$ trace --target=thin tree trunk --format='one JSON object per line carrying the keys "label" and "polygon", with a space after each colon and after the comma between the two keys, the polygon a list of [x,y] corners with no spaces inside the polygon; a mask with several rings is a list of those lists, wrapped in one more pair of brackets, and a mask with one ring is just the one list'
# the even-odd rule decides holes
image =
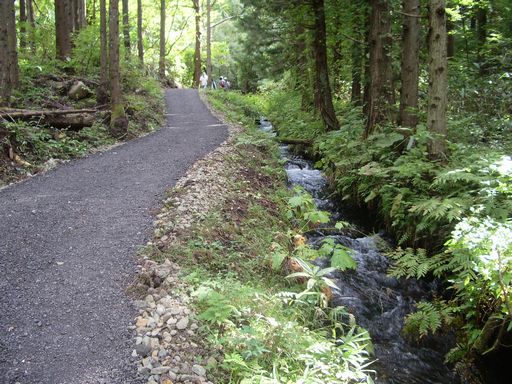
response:
{"label": "thin tree trunk", "polygon": [[355,39],[352,41],[351,52],[351,101],[356,105],[362,105],[362,82],[363,60],[363,53],[366,45],[362,42],[365,40],[364,25],[365,21],[365,15],[363,15],[364,9],[364,5],[362,1],[356,1],[352,10],[354,14],[355,23],[354,28]]}
{"label": "thin tree trunk", "polygon": [[201,20],[200,9],[200,5],[199,0],[192,0],[195,13],[195,44],[194,63],[193,86],[197,88],[199,86],[201,74],[201,35],[200,24]]}
{"label": "thin tree trunk", "polygon": [[130,35],[129,12],[129,1],[127,0],[122,0],[123,26],[123,41],[125,49],[125,58],[128,62],[130,59],[131,48]]}
{"label": "thin tree trunk", "polygon": [[211,45],[212,36],[211,21],[211,0],[207,0],[207,47],[206,51],[207,55],[207,86],[211,88],[212,82],[212,68]]}
{"label": "thin tree trunk", "polygon": [[119,0],[110,0],[109,9],[109,68],[110,88],[111,112],[110,131],[112,136],[119,138],[126,135],[128,123],[125,113],[121,97],[121,89],[119,57]]}
{"label": "thin tree trunk", "polygon": [[86,0],[79,0],[79,27],[80,29],[86,27],[87,25],[87,13]]}
{"label": "thin tree trunk", "polygon": [[29,32],[28,36],[31,53],[34,54],[36,53],[35,38],[35,17],[33,4],[33,0],[28,0],[26,1],[27,7],[27,12],[29,27]]}
{"label": "thin tree trunk", "polygon": [[455,36],[452,32],[455,28],[454,22],[451,20],[449,16],[447,18],[447,57],[449,58],[453,58],[455,54]]}
{"label": "thin tree trunk", "polygon": [[16,46],[16,25],[14,1],[8,1],[4,0],[0,2],[0,105],[5,105],[9,104],[12,89],[17,86],[19,77],[18,60]]}
{"label": "thin tree trunk", "polygon": [[55,0],[55,17],[56,39],[56,48],[57,58],[61,60],[66,60],[71,54],[71,28],[72,20],[70,10],[70,2],[67,0]]}
{"label": "thin tree trunk", "polygon": [[143,42],[142,21],[142,0],[137,0],[137,45],[139,62],[141,67],[143,67],[144,63],[144,53]]}
{"label": "thin tree trunk", "polygon": [[159,76],[161,80],[164,80],[166,76],[165,61],[165,54],[166,56],[165,47],[165,33],[166,29],[165,25],[166,13],[166,9],[165,11],[166,4],[165,0],[161,0],[160,19],[160,37],[159,68]]}
{"label": "thin tree trunk", "polygon": [[327,58],[326,35],[324,0],[312,0],[315,23],[313,48],[315,55],[315,102],[327,130],[335,130],[339,129],[339,124],[336,117],[332,100],[331,89],[329,79]]}
{"label": "thin tree trunk", "polygon": [[370,56],[369,60],[370,78],[369,101],[367,122],[364,136],[367,137],[373,133],[379,123],[386,121],[391,120],[391,106],[393,105],[392,84],[392,74],[391,61],[389,56],[391,45],[391,26],[388,0],[371,0],[370,35]]}
{"label": "thin tree trunk", "polygon": [[100,11],[100,85],[97,91],[97,99],[98,103],[103,104],[107,103],[108,99],[108,91],[109,87],[108,80],[108,61],[107,38],[107,21],[106,0],[99,0]]}
{"label": "thin tree trunk", "polygon": [[296,64],[297,89],[300,93],[301,97],[301,109],[306,111],[311,109],[314,105],[312,86],[308,57],[308,52],[305,35],[307,33],[302,22],[299,22],[295,30],[296,42],[296,58],[297,66]]}
{"label": "thin tree trunk", "polygon": [[478,47],[477,60],[479,64],[479,71],[481,75],[486,74],[485,56],[484,58],[485,52],[484,53],[487,36],[487,6],[483,4],[479,4],[476,13],[476,32],[478,43]]}
{"label": "thin tree trunk", "polygon": [[20,10],[19,18],[20,22],[20,35],[19,40],[21,50],[25,49],[27,44],[26,41],[27,41],[26,36],[27,18],[27,14],[26,9],[27,9],[25,0],[20,0],[19,8]]}
{"label": "thin tree trunk", "polygon": [[419,72],[420,24],[419,20],[420,10],[420,0],[402,0],[403,15],[402,44],[401,71],[401,81],[400,106],[398,124],[404,127],[415,128],[418,123],[417,109],[418,105],[418,94]]}
{"label": "thin tree trunk", "polygon": [[445,161],[447,156],[446,137],[447,133],[446,120],[447,94],[447,57],[446,8],[445,0],[429,0],[429,84],[428,99],[427,126],[433,137],[428,144],[428,154],[431,159]]}

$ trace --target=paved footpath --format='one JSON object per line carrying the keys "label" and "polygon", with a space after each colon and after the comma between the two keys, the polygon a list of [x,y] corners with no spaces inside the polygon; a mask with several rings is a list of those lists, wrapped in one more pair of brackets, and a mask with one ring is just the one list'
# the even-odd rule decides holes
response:
{"label": "paved footpath", "polygon": [[166,95],[168,111],[167,126],[155,133],[132,141],[103,153],[70,162],[56,169],[0,191],[0,384],[60,384],[139,383],[130,357],[133,347],[132,333],[127,329],[137,312],[124,292],[136,269],[136,247],[146,242],[152,235],[152,218],[149,210],[159,207],[164,191],[174,185],[192,163],[218,146],[227,136],[227,129],[214,118],[201,101],[196,90],[168,90]]}

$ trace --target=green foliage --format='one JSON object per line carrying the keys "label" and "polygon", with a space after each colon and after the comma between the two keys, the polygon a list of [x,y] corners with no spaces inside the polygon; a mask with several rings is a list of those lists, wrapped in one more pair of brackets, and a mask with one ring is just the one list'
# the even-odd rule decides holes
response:
{"label": "green foliage", "polygon": [[335,244],[334,239],[330,238],[326,238],[318,251],[320,256],[326,257],[330,257],[331,261],[331,266],[342,271],[349,269],[355,269],[357,266],[357,264],[353,258],[351,249],[340,244]]}
{"label": "green foliage", "polygon": [[288,206],[287,217],[290,219],[296,219],[298,226],[302,230],[312,228],[321,224],[327,224],[330,220],[330,214],[325,211],[318,210],[312,196],[304,191],[301,187],[298,186],[294,188],[294,196],[289,199]]}
{"label": "green foliage", "polygon": [[419,335],[420,338],[432,333],[436,332],[442,327],[451,325],[453,321],[453,316],[454,308],[449,306],[446,302],[439,300],[440,301],[428,302],[421,302],[416,305],[417,311],[411,314],[406,317],[403,332],[408,335]]}

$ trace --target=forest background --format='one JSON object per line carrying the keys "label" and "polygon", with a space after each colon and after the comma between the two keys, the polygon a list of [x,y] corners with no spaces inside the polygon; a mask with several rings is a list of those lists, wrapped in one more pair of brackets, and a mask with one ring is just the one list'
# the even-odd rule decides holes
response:
{"label": "forest background", "polygon": [[[410,316],[405,328],[421,336],[452,326],[459,341],[448,357],[452,361],[473,359],[509,350],[512,326],[512,303],[510,295],[512,276],[512,200],[512,162],[510,155],[512,120],[512,7],[508,0],[405,0],[401,2],[388,0],[234,1],[109,1],[70,0],[54,1],[0,1],[0,86],[2,103],[0,137],[5,154],[0,167],[7,180],[16,178],[19,173],[36,171],[47,159],[71,157],[116,138],[127,138],[159,125],[158,116],[150,111],[161,111],[160,84],[197,86],[203,67],[215,78],[225,76],[246,95],[233,93],[230,102],[244,106],[255,115],[254,108],[273,121],[281,141],[292,144],[316,160],[316,165],[324,169],[341,201],[369,212],[374,228],[383,227],[394,236],[398,249],[389,255],[396,263],[392,273],[403,278],[441,278],[444,292],[432,302],[419,304],[420,311]],[[64,125],[78,128],[61,133],[49,122],[51,116],[65,117]],[[86,87],[86,97],[74,99],[69,90],[80,80]],[[43,130],[34,128],[34,117],[48,122]]]}

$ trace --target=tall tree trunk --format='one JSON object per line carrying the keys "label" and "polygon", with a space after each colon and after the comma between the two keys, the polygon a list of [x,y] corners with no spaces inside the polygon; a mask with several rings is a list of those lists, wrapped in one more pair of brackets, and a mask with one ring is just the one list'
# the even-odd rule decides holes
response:
{"label": "tall tree trunk", "polygon": [[332,101],[331,89],[329,80],[327,56],[324,0],[312,0],[314,16],[314,37],[313,48],[315,55],[315,102],[327,130],[335,130],[339,129],[339,124],[336,117]]}
{"label": "tall tree trunk", "polygon": [[447,133],[446,120],[447,94],[447,55],[446,8],[445,0],[429,0],[429,84],[428,99],[427,126],[433,137],[428,144],[428,151],[429,157],[433,160],[446,160],[447,154],[446,137]]}
{"label": "tall tree trunk", "polygon": [[100,11],[100,85],[97,91],[97,99],[98,103],[103,104],[107,103],[108,99],[109,80],[108,77],[108,59],[107,36],[107,19],[106,0],[99,0]]}
{"label": "tall tree trunk", "polygon": [[193,86],[197,88],[199,86],[201,74],[201,33],[200,26],[201,20],[200,9],[200,5],[199,0],[192,0],[195,13],[195,44],[194,63]]}
{"label": "tall tree trunk", "polygon": [[165,0],[161,0],[160,19],[160,37],[159,68],[159,76],[161,80],[164,80],[166,76],[165,63],[165,54],[166,56],[165,47],[165,33],[166,29],[165,25],[166,13],[166,9],[165,11],[166,4]]}
{"label": "tall tree trunk", "polygon": [[296,70],[297,84],[296,88],[299,92],[301,96],[301,109],[306,111],[311,109],[314,105],[314,101],[312,95],[311,79],[309,67],[307,44],[305,35],[307,33],[302,22],[299,22],[296,27],[295,34],[297,40],[295,44],[296,50]]}
{"label": "tall tree trunk", "polygon": [[144,52],[143,43],[142,22],[142,0],[137,0],[137,45],[139,62],[141,67],[143,67],[144,63]]}
{"label": "tall tree trunk", "polygon": [[16,47],[17,43],[16,34],[16,25],[14,1],[8,0],[2,0],[0,3],[0,105],[5,105],[9,104],[12,89],[17,86],[19,77],[18,60]]}
{"label": "tall tree trunk", "polygon": [[392,74],[391,61],[389,56],[391,48],[391,27],[389,7],[389,0],[371,0],[370,33],[370,55],[369,59],[370,73],[370,82],[368,112],[367,122],[364,136],[367,137],[375,131],[377,124],[386,121],[391,120],[391,106],[393,105],[392,82]]}
{"label": "tall tree trunk", "polygon": [[130,59],[131,48],[130,35],[129,12],[129,1],[127,0],[122,0],[123,26],[123,41],[125,49],[125,58],[128,62]]}
{"label": "tall tree trunk", "polygon": [[351,51],[351,101],[356,105],[362,105],[362,83],[363,61],[363,55],[366,44],[362,43],[365,41],[365,29],[366,19],[364,2],[360,0],[354,2],[354,6],[351,10],[354,15],[354,25],[353,29],[355,38],[352,42]]}
{"label": "tall tree trunk", "polygon": [[211,0],[207,0],[207,45],[206,49],[207,57],[207,78],[208,78],[207,82],[207,86],[211,88],[212,82],[212,66],[211,45],[212,41],[211,16]]}
{"label": "tall tree trunk", "polygon": [[34,54],[36,53],[35,38],[35,16],[34,11],[33,0],[26,0],[27,8],[27,12],[29,27],[29,41],[31,53]]}
{"label": "tall tree trunk", "polygon": [[26,49],[26,41],[27,41],[26,37],[27,17],[27,13],[26,9],[27,9],[25,0],[20,0],[20,4],[19,6],[20,12],[19,16],[20,24],[20,35],[19,39],[20,47],[23,51],[25,47]]}
{"label": "tall tree trunk", "polygon": [[55,0],[55,18],[56,40],[56,48],[57,58],[61,60],[66,60],[71,54],[71,33],[72,21],[70,9],[70,0]]}
{"label": "tall tree trunk", "polygon": [[79,14],[78,13],[79,19],[79,28],[81,29],[87,26],[87,19],[86,0],[78,0],[79,2],[79,6],[78,10]]}
{"label": "tall tree trunk", "polygon": [[122,102],[121,89],[119,57],[119,0],[110,0],[109,9],[109,67],[110,89],[111,111],[110,132],[112,136],[119,138],[127,134],[128,121],[124,111],[124,107]]}
{"label": "tall tree trunk", "polygon": [[420,24],[419,20],[420,10],[420,0],[402,0],[403,15],[402,44],[401,71],[401,81],[400,106],[398,124],[404,127],[415,128],[418,123],[417,109],[418,105],[419,60],[420,36]]}
{"label": "tall tree trunk", "polygon": [[449,58],[453,58],[455,54],[455,36],[452,32],[455,28],[454,22],[450,19],[449,15],[447,15],[447,57]]}
{"label": "tall tree trunk", "polygon": [[485,53],[484,51],[487,38],[487,5],[479,3],[476,13],[476,32],[478,43],[478,47],[477,60],[479,64],[479,71],[481,75],[486,74]]}

